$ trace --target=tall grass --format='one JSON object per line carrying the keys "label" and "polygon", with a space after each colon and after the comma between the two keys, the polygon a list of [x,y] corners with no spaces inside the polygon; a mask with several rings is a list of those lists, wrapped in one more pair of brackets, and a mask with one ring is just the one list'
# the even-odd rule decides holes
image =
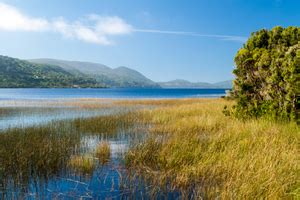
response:
{"label": "tall grass", "polygon": [[155,185],[162,185],[169,184],[175,189],[191,192],[199,198],[244,199],[265,199],[300,198],[300,158],[299,154],[300,130],[296,124],[290,123],[271,122],[263,119],[245,121],[241,121],[222,115],[223,106],[233,103],[219,99],[217,100],[183,101],[172,106],[164,106],[151,111],[143,111],[146,120],[152,124],[151,137],[143,143],[137,145],[127,153],[127,165],[139,171],[146,177],[150,178]]}
{"label": "tall grass", "polygon": [[138,119],[138,115],[130,112],[125,114],[119,113],[112,115],[87,118],[85,118],[77,119],[72,122],[75,127],[81,132],[84,132],[88,134],[113,134],[118,132],[118,130],[125,130],[133,126]]}
{"label": "tall grass", "polygon": [[94,158],[88,155],[76,155],[71,157],[68,163],[69,167],[70,167],[74,170],[85,175],[92,175],[93,172],[96,167],[95,161]]}
{"label": "tall grass", "polygon": [[[95,136],[101,137],[104,135],[108,138],[115,135],[119,129],[125,130],[131,126],[134,118],[132,114],[124,115],[117,114],[110,116],[103,116],[71,120],[55,121],[45,125],[40,125],[24,128],[13,128],[0,130],[0,186],[5,188],[22,186],[24,188],[30,185],[33,180],[38,180],[42,182],[46,182],[50,178],[66,171],[69,167],[83,174],[91,174],[95,168],[94,157],[92,160],[85,156],[81,156],[82,144],[82,137]],[[106,161],[110,158],[105,151],[110,151],[103,142],[95,153],[91,151],[91,155],[98,153],[103,155],[102,159]]]}
{"label": "tall grass", "polygon": [[25,129],[11,129],[0,132],[0,184],[4,187],[10,183],[12,183],[15,188],[19,185],[27,186],[32,181],[40,177],[44,178],[59,174],[59,172],[65,168],[65,164],[69,157],[71,156],[73,147],[79,144],[79,139],[75,133],[71,135],[65,131],[67,130],[62,128],[57,129],[57,127],[52,125],[41,127],[33,127]]}
{"label": "tall grass", "polygon": [[102,141],[97,145],[96,150],[95,152],[96,156],[101,164],[104,164],[109,161],[111,153],[111,151],[110,144],[106,141]]}

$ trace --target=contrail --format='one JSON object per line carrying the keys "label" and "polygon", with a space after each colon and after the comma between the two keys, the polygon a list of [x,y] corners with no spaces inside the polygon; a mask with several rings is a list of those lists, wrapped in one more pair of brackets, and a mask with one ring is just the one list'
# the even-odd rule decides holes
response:
{"label": "contrail", "polygon": [[247,39],[248,38],[243,36],[227,35],[209,34],[202,34],[195,32],[177,31],[167,31],[163,30],[147,29],[133,29],[134,32],[152,33],[161,34],[169,34],[187,36],[203,37],[218,38],[224,40],[228,40],[241,42],[245,42]]}

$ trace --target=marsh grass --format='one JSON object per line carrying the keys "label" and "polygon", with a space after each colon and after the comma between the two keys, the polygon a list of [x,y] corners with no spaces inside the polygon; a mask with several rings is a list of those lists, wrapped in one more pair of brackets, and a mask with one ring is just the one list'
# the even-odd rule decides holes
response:
{"label": "marsh grass", "polygon": [[68,163],[68,166],[77,172],[82,173],[85,175],[92,175],[96,167],[95,158],[90,155],[76,155],[71,157]]}
{"label": "marsh grass", "polygon": [[[32,182],[47,182],[50,177],[59,176],[66,171],[70,167],[77,170],[80,173],[87,174],[91,174],[95,167],[95,157],[92,162],[87,156],[77,156],[81,154],[82,137],[94,136],[94,135],[107,138],[111,137],[115,137],[119,128],[124,129],[129,128],[133,124],[132,120],[134,119],[133,115],[121,115],[118,114],[110,116],[103,116],[77,119],[73,120],[69,120],[53,121],[45,125],[40,125],[24,128],[11,128],[0,131],[0,186],[4,188],[10,187],[15,188],[20,187],[25,188],[30,186]],[[107,160],[107,147],[104,142],[100,148],[104,156],[103,160]],[[91,156],[95,153],[91,151]]]}
{"label": "marsh grass", "polygon": [[[241,121],[223,115],[222,111],[225,105],[232,106],[233,102],[222,99],[191,99],[171,100],[141,100],[129,101],[125,100],[111,102],[119,108],[130,107],[134,105],[145,106],[138,111],[116,113],[111,115],[58,121],[54,121],[46,125],[38,125],[33,127],[8,129],[0,131],[0,185],[5,188],[12,183],[12,188],[20,186],[24,187],[34,180],[47,179],[60,174],[69,168],[83,175],[91,175],[97,166],[96,157],[104,158],[111,154],[111,149],[105,140],[110,137],[115,137],[118,132],[141,134],[144,140],[138,140],[126,154],[125,163],[128,168],[133,174],[133,185],[138,177],[141,182],[141,187],[150,186],[153,197],[162,190],[171,191],[180,191],[182,198],[231,199],[298,199],[300,194],[300,160],[299,155],[300,133],[299,127],[293,123],[274,122],[262,119]],[[82,137],[96,136],[104,140],[98,144],[95,152],[81,152]],[[84,108],[97,108],[98,103],[88,99],[72,105]]]}
{"label": "marsh grass", "polygon": [[300,178],[300,163],[299,154],[300,132],[299,127],[293,123],[272,122],[264,119],[241,121],[222,115],[223,106],[233,103],[220,99],[215,100],[184,101],[152,110],[144,110],[145,119],[152,124],[151,137],[141,144],[137,145],[128,152],[126,159],[127,166],[135,169],[148,179],[152,180],[153,185],[163,185],[170,184],[171,188],[183,191],[192,191],[198,198],[245,199],[266,199],[299,198]]}
{"label": "marsh grass", "polygon": [[63,128],[58,131],[56,126],[48,125],[50,126],[38,127],[33,127],[22,130],[23,129],[10,129],[0,133],[0,183],[5,189],[7,185],[13,183],[12,187],[17,187],[21,185],[25,187],[29,185],[33,180],[37,180],[42,177],[40,181],[47,181],[47,177],[58,175],[65,167],[65,164],[72,153],[73,146],[78,145],[79,139],[76,134],[72,135],[68,134]]}
{"label": "marsh grass", "polygon": [[131,127],[135,125],[135,123],[139,121],[139,115],[132,112],[128,112],[130,113],[119,113],[112,115],[95,117],[89,118],[85,118],[77,119],[72,122],[76,128],[77,129],[81,132],[84,132],[90,134],[114,134],[118,132],[118,130],[126,130]]}
{"label": "marsh grass", "polygon": [[213,99],[203,99],[193,98],[190,98],[186,99],[179,99],[181,100],[175,99],[149,99],[131,100],[122,100],[114,101],[113,104],[115,105],[126,106],[133,105],[137,106],[135,105],[161,106],[177,106],[186,104],[199,103],[205,103],[210,102],[215,100]]}
{"label": "marsh grass", "polygon": [[110,145],[108,141],[102,141],[97,145],[96,149],[95,154],[99,161],[99,163],[103,165],[104,164],[108,162],[110,158],[111,152],[111,150]]}

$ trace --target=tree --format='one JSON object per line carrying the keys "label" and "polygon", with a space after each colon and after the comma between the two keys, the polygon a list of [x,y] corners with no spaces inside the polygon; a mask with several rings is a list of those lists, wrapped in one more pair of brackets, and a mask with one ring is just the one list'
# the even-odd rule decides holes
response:
{"label": "tree", "polygon": [[271,30],[263,29],[252,34],[246,43],[238,52],[235,58],[236,68],[233,72],[236,76],[234,83],[232,94],[237,103],[234,109],[234,114],[238,117],[258,117],[265,116],[276,119],[299,120],[300,72],[300,27],[291,27],[285,28],[279,27],[275,27]]}

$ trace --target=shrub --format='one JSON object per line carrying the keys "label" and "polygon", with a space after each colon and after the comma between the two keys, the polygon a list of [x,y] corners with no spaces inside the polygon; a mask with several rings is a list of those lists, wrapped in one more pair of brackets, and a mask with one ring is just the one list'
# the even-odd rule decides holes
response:
{"label": "shrub", "polygon": [[253,33],[244,46],[238,52],[235,58],[236,68],[233,73],[236,75],[232,94],[237,101],[237,105],[235,106],[234,113],[237,117],[257,117],[266,116],[273,119],[278,119],[295,120],[299,119],[300,73],[300,28],[296,27],[290,27],[286,28],[276,27],[271,30],[264,29],[257,32]]}

